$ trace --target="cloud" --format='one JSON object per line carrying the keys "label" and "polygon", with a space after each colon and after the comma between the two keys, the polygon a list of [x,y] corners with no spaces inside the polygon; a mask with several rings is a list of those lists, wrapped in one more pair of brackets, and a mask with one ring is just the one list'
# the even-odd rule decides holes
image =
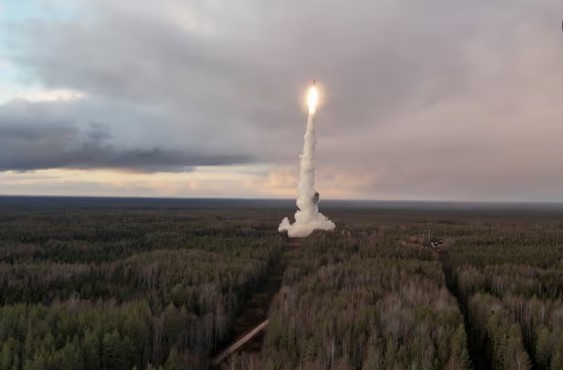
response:
{"label": "cloud", "polygon": [[[557,140],[563,136],[562,75],[563,56],[560,27],[561,7],[558,1],[469,2],[397,0],[339,2],[335,1],[281,2],[175,1],[50,0],[59,4],[72,4],[75,16],[0,24],[2,39],[11,46],[0,57],[16,66],[26,80],[40,83],[47,90],[81,91],[86,96],[78,101],[0,105],[0,167],[6,169],[78,167],[87,168],[107,167],[157,171],[176,171],[186,166],[258,162],[272,167],[271,186],[287,194],[290,177],[282,172],[296,167],[306,118],[299,99],[308,80],[316,79],[326,85],[326,98],[318,117],[319,186],[330,189],[329,193],[375,198],[408,197],[427,199],[563,199],[563,177],[557,176],[563,151]],[[104,127],[106,137],[92,138],[92,121]]]}
{"label": "cloud", "polygon": [[79,92],[61,89],[59,90],[47,90],[27,88],[6,89],[0,88],[0,104],[15,100],[21,100],[31,102],[54,101],[52,102],[63,101],[69,101],[84,98],[84,94]]}
{"label": "cloud", "polygon": [[92,123],[86,132],[82,132],[74,126],[50,123],[44,126],[41,121],[22,123],[15,119],[16,124],[9,124],[10,118],[0,114],[0,118],[4,123],[0,128],[0,171],[12,170],[21,171],[55,168],[96,169],[109,168],[133,171],[166,172],[189,171],[196,166],[230,165],[251,162],[253,158],[242,154],[199,153],[147,145],[133,148],[116,147],[111,144],[112,136],[108,128],[100,124]]}

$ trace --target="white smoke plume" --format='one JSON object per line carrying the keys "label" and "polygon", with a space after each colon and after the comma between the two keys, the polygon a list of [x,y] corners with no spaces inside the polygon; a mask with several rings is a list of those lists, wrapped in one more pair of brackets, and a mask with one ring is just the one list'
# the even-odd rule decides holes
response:
{"label": "white smoke plume", "polygon": [[315,166],[314,162],[315,134],[315,117],[317,98],[317,91],[313,85],[309,93],[309,111],[306,132],[304,138],[304,147],[300,162],[300,174],[298,186],[298,195],[296,203],[299,208],[295,214],[295,221],[292,225],[287,217],[283,219],[278,228],[279,232],[287,231],[289,237],[307,237],[315,230],[334,230],[335,224],[325,216],[318,211],[318,205],[319,195],[315,188]]}

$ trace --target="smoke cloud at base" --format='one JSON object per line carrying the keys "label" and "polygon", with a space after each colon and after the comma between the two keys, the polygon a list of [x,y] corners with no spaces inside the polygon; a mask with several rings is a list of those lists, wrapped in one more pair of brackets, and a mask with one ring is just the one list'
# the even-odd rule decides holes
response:
{"label": "smoke cloud at base", "polygon": [[295,222],[292,224],[287,217],[283,219],[278,228],[278,232],[287,232],[289,237],[307,237],[315,230],[334,230],[335,224],[325,216],[318,211],[319,194],[315,189],[315,169],[314,160],[315,134],[315,123],[314,118],[316,109],[317,97],[317,91],[313,85],[309,93],[309,112],[306,132],[304,138],[304,147],[300,162],[300,174],[298,188],[298,195],[296,203],[299,209],[295,214]]}
{"label": "smoke cloud at base", "polygon": [[283,219],[278,228],[279,233],[287,231],[289,237],[307,237],[315,230],[332,230],[336,227],[334,223],[321,213],[315,213],[313,218],[309,217],[299,210],[295,214],[296,221],[292,225],[287,217]]}

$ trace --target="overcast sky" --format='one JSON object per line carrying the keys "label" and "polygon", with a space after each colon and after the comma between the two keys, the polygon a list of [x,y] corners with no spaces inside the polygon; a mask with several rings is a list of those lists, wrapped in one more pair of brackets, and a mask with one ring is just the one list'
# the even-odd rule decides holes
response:
{"label": "overcast sky", "polygon": [[322,102],[317,121],[317,187],[324,198],[436,200],[502,200],[563,201],[563,4],[560,0],[462,1],[440,0],[299,1],[293,0],[196,0],[1,0],[0,5],[0,194],[155,196],[192,197],[294,197],[305,123],[304,92],[310,80],[316,79],[322,87]]}

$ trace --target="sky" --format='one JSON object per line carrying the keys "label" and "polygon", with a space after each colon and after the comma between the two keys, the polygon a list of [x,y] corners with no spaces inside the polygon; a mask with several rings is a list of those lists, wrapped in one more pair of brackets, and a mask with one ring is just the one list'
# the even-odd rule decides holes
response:
{"label": "sky", "polygon": [[440,0],[305,0],[242,0],[0,0],[0,195],[59,195],[192,197],[293,198],[296,194],[299,155],[302,149],[306,118],[304,92],[313,78],[322,87],[322,102],[317,115],[317,188],[324,199],[507,201],[563,201],[563,34],[561,30],[563,3],[559,0],[462,1]]}

